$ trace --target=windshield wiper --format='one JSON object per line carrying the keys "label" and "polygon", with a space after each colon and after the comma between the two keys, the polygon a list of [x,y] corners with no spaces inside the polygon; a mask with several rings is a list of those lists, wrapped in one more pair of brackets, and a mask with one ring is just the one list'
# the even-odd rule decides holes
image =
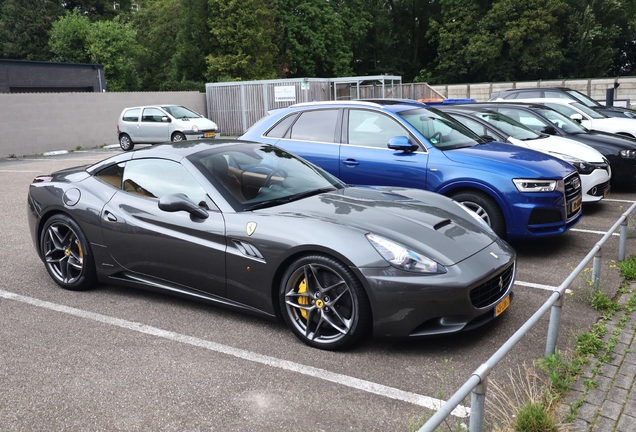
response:
{"label": "windshield wiper", "polygon": [[323,193],[337,190],[337,188],[331,186],[327,187],[306,191],[291,195],[274,199],[272,200],[261,202],[245,208],[245,211],[250,211],[265,208],[271,207],[287,203]]}

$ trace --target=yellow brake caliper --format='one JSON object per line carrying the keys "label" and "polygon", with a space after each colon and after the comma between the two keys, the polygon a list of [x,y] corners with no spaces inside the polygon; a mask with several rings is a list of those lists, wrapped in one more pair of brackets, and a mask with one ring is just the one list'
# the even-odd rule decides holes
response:
{"label": "yellow brake caliper", "polygon": [[82,249],[81,244],[78,240],[76,240],[76,244],[78,248],[78,253],[80,264],[84,263],[83,262],[83,253]]}
{"label": "yellow brake caliper", "polygon": [[[298,294],[302,294],[307,292],[307,286],[306,281],[304,278],[300,283],[298,287]],[[309,298],[307,297],[301,296],[299,297],[298,298],[298,304],[301,305],[309,305]],[[305,320],[309,317],[306,310],[301,309],[300,312],[302,316]]]}

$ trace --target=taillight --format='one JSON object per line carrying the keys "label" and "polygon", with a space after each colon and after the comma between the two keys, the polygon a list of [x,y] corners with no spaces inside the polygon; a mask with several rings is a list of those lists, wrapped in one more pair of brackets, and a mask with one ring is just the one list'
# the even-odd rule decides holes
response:
{"label": "taillight", "polygon": [[118,134],[120,132],[120,128],[118,123],[117,125],[117,130]]}
{"label": "taillight", "polygon": [[48,182],[52,180],[54,178],[51,176],[37,176],[33,181],[33,183]]}

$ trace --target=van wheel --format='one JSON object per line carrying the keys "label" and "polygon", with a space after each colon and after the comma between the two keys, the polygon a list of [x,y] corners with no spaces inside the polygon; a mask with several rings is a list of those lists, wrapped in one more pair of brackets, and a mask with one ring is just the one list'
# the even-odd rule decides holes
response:
{"label": "van wheel", "polygon": [[186,140],[185,135],[179,132],[175,132],[172,136],[171,141],[173,142],[177,142]]}
{"label": "van wheel", "polygon": [[125,151],[129,151],[133,149],[134,145],[134,144],[130,138],[127,134],[121,134],[119,138],[120,147]]}
{"label": "van wheel", "polygon": [[482,192],[476,191],[464,191],[451,196],[451,198],[473,211],[489,225],[498,236],[505,239],[506,237],[506,228],[503,213],[494,199]]}

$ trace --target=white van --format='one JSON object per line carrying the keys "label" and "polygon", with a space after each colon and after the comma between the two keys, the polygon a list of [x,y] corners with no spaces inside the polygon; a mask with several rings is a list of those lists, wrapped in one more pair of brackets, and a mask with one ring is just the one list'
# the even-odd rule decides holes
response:
{"label": "white van", "polygon": [[185,107],[176,105],[155,105],[124,108],[118,120],[117,127],[118,138],[121,148],[126,151],[131,151],[136,143],[148,143],[152,144],[171,141],[195,140],[205,138],[214,138],[218,136],[219,129],[216,123]]}

